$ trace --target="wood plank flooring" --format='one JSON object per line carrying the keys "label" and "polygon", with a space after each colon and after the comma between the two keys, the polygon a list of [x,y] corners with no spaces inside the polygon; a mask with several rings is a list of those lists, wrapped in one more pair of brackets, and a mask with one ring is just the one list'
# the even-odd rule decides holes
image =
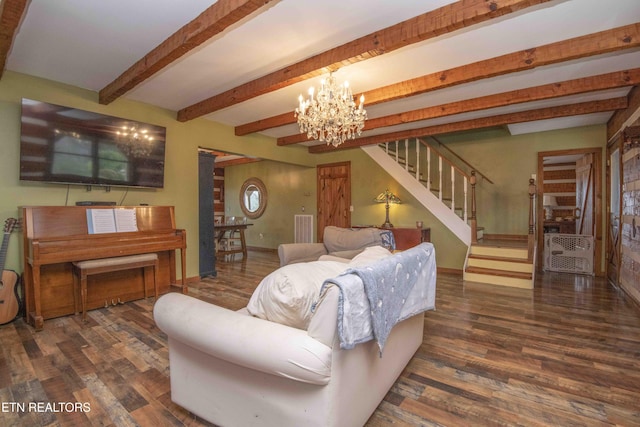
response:
{"label": "wood plank flooring", "polygon": [[[533,291],[474,284],[463,285],[461,276],[443,273],[438,275],[436,310],[425,314],[425,336],[423,345],[368,422],[366,426],[640,426],[640,310],[622,293],[608,286],[602,279],[568,274],[540,274]],[[166,336],[156,328],[152,318],[153,299],[143,300],[88,312],[86,324],[76,315],[46,321],[44,330],[37,333],[21,320],[0,327],[0,426],[211,426],[171,402]],[[250,252],[248,261],[218,262],[218,278],[208,278],[190,287],[190,295],[233,309],[243,308],[260,279],[278,267],[277,254],[265,252]]]}

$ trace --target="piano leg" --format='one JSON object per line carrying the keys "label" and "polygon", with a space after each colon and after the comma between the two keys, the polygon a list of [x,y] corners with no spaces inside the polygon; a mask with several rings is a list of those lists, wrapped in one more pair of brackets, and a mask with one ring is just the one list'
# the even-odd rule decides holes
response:
{"label": "piano leg", "polygon": [[188,289],[186,277],[186,258],[185,249],[183,248],[184,249],[180,249],[181,257],[181,265],[182,287],[182,293],[186,295],[187,293],[188,295]]}
{"label": "piano leg", "polygon": [[28,323],[31,323],[34,327],[36,331],[42,330],[44,326],[44,320],[41,312],[40,293],[40,265],[35,265],[32,269],[32,277],[33,281],[34,311],[28,314]]}

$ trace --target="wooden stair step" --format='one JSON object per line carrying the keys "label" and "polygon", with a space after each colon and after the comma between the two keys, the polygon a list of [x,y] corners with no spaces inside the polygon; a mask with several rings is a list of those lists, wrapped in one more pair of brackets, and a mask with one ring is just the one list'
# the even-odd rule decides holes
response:
{"label": "wooden stair step", "polygon": [[468,258],[472,258],[480,260],[501,261],[508,262],[520,263],[524,263],[528,264],[532,262],[527,259],[503,257],[486,255],[470,254]]}
{"label": "wooden stair step", "polygon": [[529,280],[533,278],[532,273],[526,273],[509,271],[492,269],[488,268],[474,267],[467,267],[466,272],[470,273],[490,275],[503,277],[507,277],[521,279],[525,279]]}
{"label": "wooden stair step", "polygon": [[520,260],[524,260],[528,259],[528,252],[526,248],[522,247],[497,246],[481,244],[472,244],[469,256],[484,256],[499,257]]}

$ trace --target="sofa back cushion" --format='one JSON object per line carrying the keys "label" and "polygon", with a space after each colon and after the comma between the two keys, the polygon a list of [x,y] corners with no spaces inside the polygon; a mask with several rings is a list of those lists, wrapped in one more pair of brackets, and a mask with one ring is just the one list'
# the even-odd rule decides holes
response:
{"label": "sofa back cushion", "polygon": [[276,270],[264,278],[253,293],[247,306],[248,312],[252,315],[260,318],[300,329],[307,330],[312,314],[312,305],[318,301],[321,287],[325,280],[337,276],[350,266],[342,262],[332,261],[315,261],[313,262],[289,264]]}
{"label": "sofa back cushion", "polygon": [[382,244],[381,230],[374,228],[362,228],[358,229],[344,228],[332,226],[328,226],[324,228],[323,242],[329,254],[340,252],[360,250],[366,247],[378,245]]}

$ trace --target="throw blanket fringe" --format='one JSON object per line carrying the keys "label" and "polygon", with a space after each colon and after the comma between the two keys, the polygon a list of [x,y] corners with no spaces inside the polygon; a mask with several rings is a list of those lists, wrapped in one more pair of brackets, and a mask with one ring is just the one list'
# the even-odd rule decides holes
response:
{"label": "throw blanket fringe", "polygon": [[363,342],[376,339],[381,353],[392,328],[397,323],[419,313],[435,308],[436,267],[434,246],[430,243],[423,243],[415,247],[375,262],[367,266],[347,270],[341,275],[324,282],[321,292],[330,285],[338,286],[340,290],[338,310],[338,329],[341,349],[350,349]]}

